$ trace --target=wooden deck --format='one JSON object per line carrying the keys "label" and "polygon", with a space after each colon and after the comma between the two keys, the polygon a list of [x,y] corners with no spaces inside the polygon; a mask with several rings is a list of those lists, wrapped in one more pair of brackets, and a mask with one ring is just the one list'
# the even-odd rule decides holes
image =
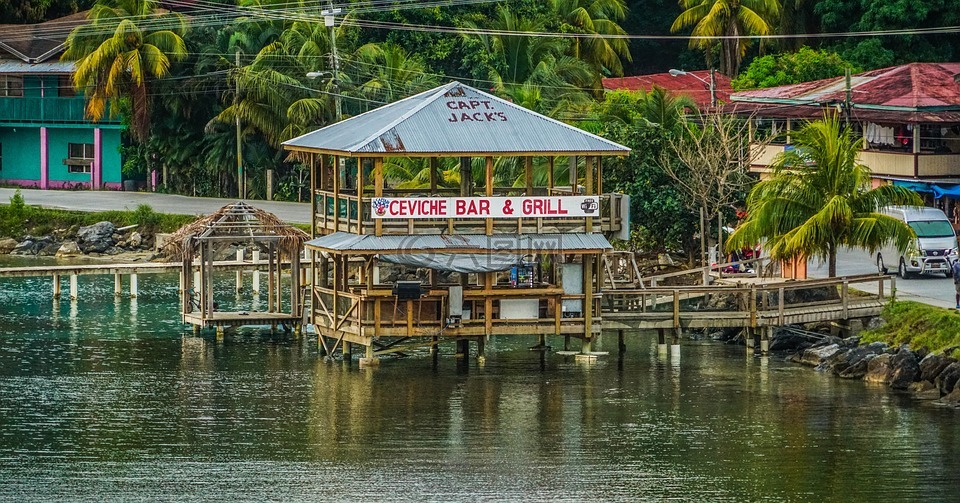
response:
{"label": "wooden deck", "polygon": [[301,317],[291,315],[286,313],[256,312],[241,311],[237,312],[218,311],[209,314],[204,317],[197,313],[185,313],[182,322],[206,328],[252,326],[300,325]]}

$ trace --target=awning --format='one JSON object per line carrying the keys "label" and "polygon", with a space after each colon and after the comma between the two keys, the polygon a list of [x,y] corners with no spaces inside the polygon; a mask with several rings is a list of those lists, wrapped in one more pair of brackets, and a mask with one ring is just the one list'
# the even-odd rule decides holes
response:
{"label": "awning", "polygon": [[438,271],[448,272],[471,273],[496,272],[509,270],[523,260],[524,255],[514,253],[502,252],[487,254],[458,254],[421,252],[419,253],[393,254],[380,255],[380,260],[415,268],[427,268]]}
{"label": "awning", "polygon": [[408,255],[432,253],[457,254],[502,254],[516,257],[530,254],[581,253],[597,254],[613,248],[602,234],[590,233],[546,234],[505,234],[483,235],[465,234],[443,235],[387,235],[383,236],[361,235],[344,232],[336,232],[306,242],[305,246],[310,249],[337,254],[368,255]]}
{"label": "awning", "polygon": [[900,180],[893,180],[894,185],[907,188],[919,193],[932,193],[935,199],[939,199],[944,196],[956,198],[960,198],[960,184],[949,184],[929,182],[910,181]]}

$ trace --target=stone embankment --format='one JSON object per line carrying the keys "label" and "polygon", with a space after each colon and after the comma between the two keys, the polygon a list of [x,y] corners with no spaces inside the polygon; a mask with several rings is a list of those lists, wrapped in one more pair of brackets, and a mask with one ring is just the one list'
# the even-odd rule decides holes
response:
{"label": "stone embankment", "polygon": [[78,257],[85,256],[96,257],[113,256],[133,252],[153,251],[154,239],[152,235],[143,236],[134,226],[118,229],[113,223],[104,221],[89,226],[55,230],[46,236],[26,236],[19,240],[0,237],[0,254],[32,256]]}
{"label": "stone embankment", "polygon": [[960,407],[960,364],[955,358],[939,354],[928,353],[925,349],[912,350],[906,346],[892,347],[879,341],[861,346],[859,337],[849,337],[845,339],[829,336],[815,342],[795,335],[785,330],[779,330],[771,344],[771,351],[789,351],[787,359],[845,379],[861,379],[868,382],[886,385],[893,389],[908,392],[918,400],[932,400],[940,404]]}

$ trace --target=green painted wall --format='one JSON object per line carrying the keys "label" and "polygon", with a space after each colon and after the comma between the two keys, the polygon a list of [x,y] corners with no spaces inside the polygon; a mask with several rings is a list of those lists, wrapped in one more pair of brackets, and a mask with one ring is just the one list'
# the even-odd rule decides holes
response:
{"label": "green painted wall", "polygon": [[0,128],[0,144],[2,159],[2,169],[0,169],[0,178],[20,180],[36,180],[39,184],[40,162],[39,154],[40,148],[40,137],[39,128],[33,127],[18,127],[14,128]]}
{"label": "green painted wall", "polygon": [[121,170],[122,166],[119,148],[121,144],[121,134],[120,130],[114,129],[101,129],[102,151],[102,182],[107,183],[120,183],[122,180]]}

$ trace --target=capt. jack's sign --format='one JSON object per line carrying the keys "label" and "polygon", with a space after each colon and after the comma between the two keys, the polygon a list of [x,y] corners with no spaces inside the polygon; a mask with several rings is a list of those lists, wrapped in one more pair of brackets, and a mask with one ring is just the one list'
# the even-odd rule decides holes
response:
{"label": "capt. jack's sign", "polygon": [[597,216],[599,212],[599,196],[545,196],[541,197],[469,197],[447,198],[428,197],[418,198],[396,198],[382,197],[371,199],[371,213],[374,218],[387,219],[391,218],[408,219],[441,218],[552,218]]}

